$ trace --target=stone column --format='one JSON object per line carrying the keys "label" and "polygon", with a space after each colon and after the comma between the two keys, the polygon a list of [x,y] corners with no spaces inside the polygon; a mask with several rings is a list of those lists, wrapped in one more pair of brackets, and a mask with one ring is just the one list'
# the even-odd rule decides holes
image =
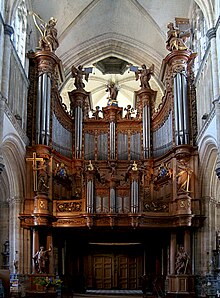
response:
{"label": "stone column", "polygon": [[1,145],[2,147],[3,129],[4,111],[5,101],[8,102],[9,85],[10,69],[10,62],[11,46],[11,42],[10,40],[11,36],[14,32],[13,28],[10,25],[6,24],[4,26],[4,35],[5,33],[4,40],[2,65],[3,65],[2,69],[1,78],[1,83],[0,104],[0,175],[4,168],[2,153]]}
{"label": "stone column", "polygon": [[8,99],[9,87],[10,67],[10,63],[11,47],[11,39],[10,41],[11,36],[14,32],[13,28],[10,25],[6,24],[4,26],[4,32],[5,36],[4,41],[3,63],[2,74],[2,84],[1,89],[2,95],[6,101],[7,103]]}
{"label": "stone column", "polygon": [[0,175],[1,173],[4,169],[4,164],[3,160],[2,151],[1,146],[2,148],[3,132],[3,128],[4,114],[4,110],[5,102],[3,97],[1,93],[0,96]]}
{"label": "stone column", "polygon": [[168,272],[172,275],[176,274],[175,273],[175,267],[176,251],[176,233],[174,232],[175,233],[171,233],[170,246],[170,272]]}
{"label": "stone column", "polygon": [[207,36],[209,40],[211,48],[211,60],[212,68],[211,66],[212,74],[213,92],[214,101],[217,100],[219,101],[220,100],[219,95],[220,97],[219,90],[219,79],[218,60],[217,52],[216,33],[216,29],[215,27],[210,29],[207,32]]}
{"label": "stone column", "polygon": [[[16,253],[14,252],[18,251],[19,252],[21,236],[20,220],[19,220],[18,216],[21,212],[22,198],[18,196],[15,196],[9,199],[9,219],[10,217],[9,224],[9,233],[10,253],[10,260],[9,267],[12,273],[13,271],[14,273],[14,264],[13,262],[15,258]],[[16,256],[19,257],[19,256],[20,255]]]}
{"label": "stone column", "polygon": [[[216,32],[216,28],[212,28],[208,30],[207,35],[208,38],[210,43],[211,51],[211,62],[212,68],[211,66],[212,73],[213,93],[213,101],[216,113],[216,127],[220,127],[220,92],[219,80],[218,59],[217,53]],[[218,149],[218,156],[216,166],[216,173],[219,179],[220,179],[220,152]],[[220,148],[220,138],[219,134],[217,134],[217,138],[218,148]]]}

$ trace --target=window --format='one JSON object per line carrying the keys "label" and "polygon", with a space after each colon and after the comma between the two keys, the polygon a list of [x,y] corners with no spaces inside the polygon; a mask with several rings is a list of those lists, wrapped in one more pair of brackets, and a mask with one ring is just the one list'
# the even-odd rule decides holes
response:
{"label": "window", "polygon": [[12,40],[13,42],[18,55],[21,61],[22,65],[24,65],[25,59],[25,51],[26,39],[27,19],[27,10],[26,5],[24,0],[21,0],[16,10],[12,24],[12,25],[14,29],[14,33],[12,37]]}
{"label": "window", "polygon": [[204,16],[201,10],[197,4],[193,4],[195,5],[192,16],[192,50],[197,53],[197,56],[195,60],[195,70],[194,68],[195,74],[196,74],[206,51],[208,43],[206,35],[207,29],[207,27]]}

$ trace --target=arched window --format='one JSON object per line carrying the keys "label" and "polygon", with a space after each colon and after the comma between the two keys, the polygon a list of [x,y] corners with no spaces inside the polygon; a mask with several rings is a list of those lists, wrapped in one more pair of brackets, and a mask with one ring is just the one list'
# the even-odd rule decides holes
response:
{"label": "arched window", "polygon": [[22,65],[24,65],[25,57],[26,34],[27,24],[27,10],[25,2],[25,0],[21,0],[20,3],[17,8],[13,19],[12,25],[14,29],[14,33],[12,37],[12,40],[13,42],[18,55],[21,61]]}
{"label": "arched window", "polygon": [[207,30],[207,27],[204,16],[201,10],[197,4],[195,2],[192,17],[192,50],[197,53],[197,56],[195,60],[195,70],[194,68],[195,74],[196,74],[198,70],[205,53],[207,48],[208,42],[206,34]]}

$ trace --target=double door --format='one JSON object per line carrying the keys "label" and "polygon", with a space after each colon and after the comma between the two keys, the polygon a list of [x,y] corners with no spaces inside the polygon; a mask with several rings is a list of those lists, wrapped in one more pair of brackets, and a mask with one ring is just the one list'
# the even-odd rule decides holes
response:
{"label": "double door", "polygon": [[132,254],[117,254],[113,253],[111,254],[95,254],[92,256],[93,280],[93,287],[97,289],[137,289],[139,286],[139,278],[142,272],[141,261],[142,259],[140,255]]}

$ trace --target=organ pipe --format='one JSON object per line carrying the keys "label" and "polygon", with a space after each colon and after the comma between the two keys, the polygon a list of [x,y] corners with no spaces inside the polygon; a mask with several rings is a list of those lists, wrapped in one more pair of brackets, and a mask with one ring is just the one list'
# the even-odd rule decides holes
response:
{"label": "organ pipe", "polygon": [[47,73],[43,73],[43,74],[39,76],[38,81],[37,101],[36,108],[36,143],[39,144],[49,145],[50,133],[50,117],[51,95],[51,80]]}

